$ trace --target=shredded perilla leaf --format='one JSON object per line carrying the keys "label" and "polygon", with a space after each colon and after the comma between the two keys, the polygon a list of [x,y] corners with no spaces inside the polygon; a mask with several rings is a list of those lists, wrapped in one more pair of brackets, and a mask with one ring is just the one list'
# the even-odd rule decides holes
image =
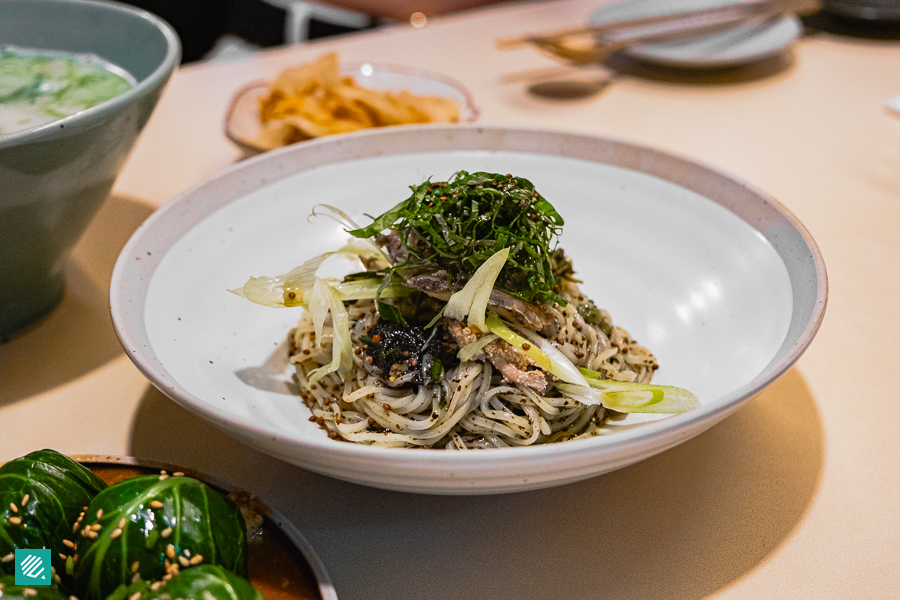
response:
{"label": "shredded perilla leaf", "polygon": [[358,238],[370,238],[386,230],[395,229],[408,252],[408,261],[393,266],[393,270],[415,267],[433,267],[447,272],[451,288],[459,289],[486,260],[503,248],[511,248],[508,259],[496,282],[496,287],[529,302],[533,301],[566,304],[558,295],[551,260],[554,244],[564,222],[552,205],[536,191],[534,185],[525,178],[480,172],[470,174],[459,170],[449,182],[425,182],[412,188],[411,196],[375,219],[369,226],[348,232]]}

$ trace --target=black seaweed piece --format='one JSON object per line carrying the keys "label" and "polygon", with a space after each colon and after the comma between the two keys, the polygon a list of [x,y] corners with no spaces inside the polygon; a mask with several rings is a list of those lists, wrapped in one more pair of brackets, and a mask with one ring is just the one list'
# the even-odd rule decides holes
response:
{"label": "black seaweed piece", "polygon": [[409,383],[421,384],[431,382],[433,366],[436,362],[449,369],[458,362],[456,355],[458,348],[450,341],[440,323],[426,330],[421,325],[404,325],[381,319],[372,326],[368,335],[361,338],[364,343],[364,352],[383,379],[389,379],[392,375],[397,376],[410,372],[414,373]]}

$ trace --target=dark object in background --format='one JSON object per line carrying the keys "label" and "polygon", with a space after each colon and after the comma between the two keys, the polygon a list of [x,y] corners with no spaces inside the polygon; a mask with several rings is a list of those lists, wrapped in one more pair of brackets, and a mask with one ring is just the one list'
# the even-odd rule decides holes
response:
{"label": "dark object in background", "polygon": [[847,17],[872,22],[900,21],[900,0],[823,0],[823,8],[825,12],[836,16]]}
{"label": "dark object in background", "polygon": [[212,48],[216,41],[224,32],[230,6],[235,0],[124,0],[129,4],[146,10],[164,19],[174,28],[182,43],[182,64],[198,60]]}
{"label": "dark object in background", "polygon": [[232,34],[244,39],[253,44],[262,47],[268,47],[280,45],[286,43],[284,34],[287,12],[283,9],[267,3],[261,0],[220,0],[221,4],[228,7],[227,17],[223,34]]}
{"label": "dark object in background", "polygon": [[[262,0],[124,0],[130,4],[142,8],[159,16],[171,24],[181,38],[183,49],[182,64],[197,61],[210,51],[221,36],[229,34],[239,37],[256,46],[265,47],[277,46],[285,43],[285,27],[287,19],[287,11]],[[357,29],[319,21],[313,18],[310,22],[308,35],[310,39],[353,32]]]}
{"label": "dark object in background", "polygon": [[842,35],[874,39],[886,39],[893,40],[900,39],[900,0],[823,0],[823,10],[803,21],[808,27]]}
{"label": "dark object in background", "polygon": [[[307,38],[312,39],[349,33],[361,30],[354,28],[330,23],[311,18],[309,24]],[[376,26],[376,22],[373,18],[366,29],[372,28]]]}

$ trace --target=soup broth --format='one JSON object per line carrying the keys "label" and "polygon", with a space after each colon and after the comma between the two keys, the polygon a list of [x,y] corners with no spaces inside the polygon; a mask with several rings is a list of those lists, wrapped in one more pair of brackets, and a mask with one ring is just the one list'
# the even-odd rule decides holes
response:
{"label": "soup broth", "polygon": [[40,126],[69,116],[117,96],[135,85],[135,79],[124,70],[93,55],[82,55],[8,47],[0,48],[0,136]]}

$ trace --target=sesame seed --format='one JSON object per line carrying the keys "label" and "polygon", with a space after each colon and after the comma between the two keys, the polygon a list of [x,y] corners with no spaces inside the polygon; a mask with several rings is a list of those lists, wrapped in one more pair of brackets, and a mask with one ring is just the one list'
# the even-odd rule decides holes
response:
{"label": "sesame seed", "polygon": [[142,594],[141,592],[136,592],[136,593],[130,596],[129,599],[130,600],[139,600]]}
{"label": "sesame seed", "polygon": [[141,577],[140,573],[136,573],[138,572],[134,573],[131,579],[131,583],[135,583],[141,579]]}
{"label": "sesame seed", "polygon": [[183,551],[183,555],[188,558],[192,557],[191,556],[191,553],[189,549],[185,548]]}
{"label": "sesame seed", "polygon": [[73,549],[76,548],[76,544],[70,540],[66,539],[63,539],[62,541],[64,545],[68,547]]}
{"label": "sesame seed", "polygon": [[158,509],[163,507],[163,503],[157,500],[153,500],[151,503],[151,507],[154,508]]}
{"label": "sesame seed", "polygon": [[179,563],[185,568],[190,566],[190,561],[186,558],[183,556],[179,556],[178,559]]}
{"label": "sesame seed", "polygon": [[125,517],[121,518],[118,524],[119,529],[120,528],[124,528],[126,524],[127,521]]}
{"label": "sesame seed", "polygon": [[96,517],[99,521],[102,517],[103,513],[103,509],[99,509],[96,514]]}
{"label": "sesame seed", "polygon": [[110,539],[114,539],[118,537],[122,534],[122,529],[116,528],[110,535]]}
{"label": "sesame seed", "polygon": [[198,565],[202,562],[204,557],[200,554],[196,555],[190,559],[190,565]]}
{"label": "sesame seed", "polygon": [[90,529],[93,531],[99,531],[102,527],[99,523],[95,523],[90,526]]}
{"label": "sesame seed", "polygon": [[183,477],[184,475],[184,473],[182,472],[175,472],[174,471],[173,476],[178,477]]}
{"label": "sesame seed", "polygon": [[172,532],[172,528],[170,527],[161,531],[160,535],[164,538],[168,538],[171,534]]}
{"label": "sesame seed", "polygon": [[9,517],[9,522],[15,525],[20,525],[22,521],[20,517],[12,516],[14,517]]}
{"label": "sesame seed", "polygon": [[18,507],[15,505],[16,504],[11,502],[10,504],[10,508],[14,513],[18,513]]}
{"label": "sesame seed", "polygon": [[15,559],[14,558],[14,553],[10,553],[0,558],[0,562],[5,563],[10,562]]}
{"label": "sesame seed", "polygon": [[66,554],[60,553],[57,555],[61,558],[60,559],[65,561],[68,557]]}
{"label": "sesame seed", "polygon": [[38,592],[34,589],[32,588],[23,588],[22,591],[23,596],[26,597],[36,596]]}
{"label": "sesame seed", "polygon": [[168,478],[170,476],[166,474],[163,474],[159,476],[159,480],[164,480]]}
{"label": "sesame seed", "polygon": [[21,503],[20,501],[20,505],[24,507],[27,504],[30,497],[30,495],[29,494],[25,494],[23,497]]}
{"label": "sesame seed", "polygon": [[168,544],[166,547],[166,554],[170,559],[174,559],[175,557],[175,548],[172,544]]}
{"label": "sesame seed", "polygon": [[163,582],[161,581],[157,581],[152,584],[151,584],[150,588],[153,592],[154,591],[158,590],[163,584]]}
{"label": "sesame seed", "polygon": [[135,561],[131,566],[131,570],[132,572],[136,572],[138,571],[140,566],[140,562],[139,561]]}

